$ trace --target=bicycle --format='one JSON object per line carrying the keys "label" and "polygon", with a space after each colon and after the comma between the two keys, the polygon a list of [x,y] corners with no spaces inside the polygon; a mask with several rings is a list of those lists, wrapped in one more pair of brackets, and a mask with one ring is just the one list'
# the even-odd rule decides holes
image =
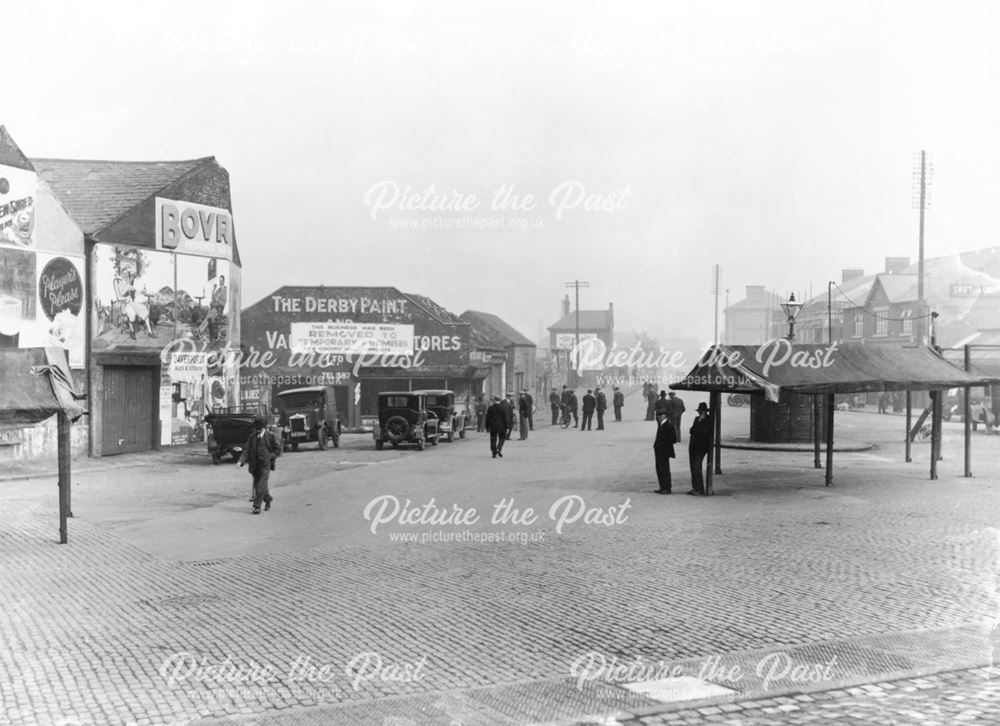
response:
{"label": "bicycle", "polygon": [[562,429],[566,429],[570,426],[571,418],[571,413],[568,406],[562,405],[561,407],[562,413],[560,421],[560,425]]}

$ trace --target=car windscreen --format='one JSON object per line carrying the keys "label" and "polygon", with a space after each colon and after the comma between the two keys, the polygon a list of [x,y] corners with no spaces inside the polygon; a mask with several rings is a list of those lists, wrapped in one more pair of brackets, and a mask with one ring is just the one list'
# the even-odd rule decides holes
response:
{"label": "car windscreen", "polygon": [[317,408],[320,404],[320,400],[317,394],[313,393],[300,393],[294,394],[279,395],[278,399],[279,405],[287,408]]}
{"label": "car windscreen", "polygon": [[439,396],[435,395],[427,395],[426,400],[426,405],[429,407],[450,407],[449,397],[443,395]]}

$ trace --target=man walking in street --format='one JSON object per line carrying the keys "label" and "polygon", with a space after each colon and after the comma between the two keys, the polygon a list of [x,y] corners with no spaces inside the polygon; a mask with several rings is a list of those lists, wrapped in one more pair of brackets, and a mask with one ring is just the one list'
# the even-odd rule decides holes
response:
{"label": "man walking in street", "polygon": [[572,416],[574,422],[573,427],[576,428],[579,422],[578,415],[578,400],[574,390],[566,388],[564,401],[568,411]]}
{"label": "man walking in street", "polygon": [[596,406],[596,401],[591,389],[587,389],[586,393],[583,397],[583,407],[582,411],[583,417],[580,427],[581,431],[586,430],[591,431],[593,416]]}
{"label": "man walking in street", "polygon": [[714,434],[714,422],[708,411],[708,405],[704,402],[699,402],[697,409],[697,416],[690,430],[689,449],[689,456],[692,481],[692,489],[687,493],[692,495],[705,494],[703,470],[703,463],[713,444]]}
{"label": "man walking in street", "polygon": [[614,413],[616,422],[621,422],[622,418],[621,414],[624,402],[624,397],[618,386],[614,387],[613,401]]}
{"label": "man walking in street", "polygon": [[595,388],[597,423],[597,430],[604,430],[604,413],[607,407],[606,396],[599,386]]}
{"label": "man walking in street", "polygon": [[682,415],[686,410],[685,406],[682,400],[677,396],[674,391],[669,392],[666,406],[667,414],[673,424],[674,428],[677,433],[677,441],[680,442],[681,420]]}
{"label": "man walking in street", "polygon": [[559,416],[561,409],[561,398],[556,388],[553,388],[550,397],[550,405],[552,416],[552,425],[554,426],[559,423]]}
{"label": "man walking in street", "polygon": [[494,396],[492,405],[488,407],[485,417],[485,425],[490,435],[490,447],[493,458],[502,457],[503,444],[509,435],[512,424],[512,417],[509,411],[501,400],[499,396]]}
{"label": "man walking in street", "polygon": [[657,432],[654,442],[654,454],[656,471],[659,487],[657,494],[670,494],[672,487],[670,467],[670,459],[675,457],[676,434],[672,423],[668,417],[663,417],[658,424]]}
{"label": "man walking in street", "polygon": [[253,478],[253,514],[260,514],[263,500],[265,512],[270,509],[273,498],[269,492],[269,476],[271,471],[275,469],[275,460],[280,454],[280,446],[275,437],[266,427],[266,418],[262,416],[257,416],[254,421],[255,431],[248,439],[244,447],[239,463],[241,467],[247,463],[249,472]]}

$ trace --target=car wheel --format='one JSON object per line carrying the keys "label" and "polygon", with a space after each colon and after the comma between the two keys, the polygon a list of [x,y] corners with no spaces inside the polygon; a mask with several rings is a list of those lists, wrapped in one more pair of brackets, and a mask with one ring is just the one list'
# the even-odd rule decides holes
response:
{"label": "car wheel", "polygon": [[397,442],[405,440],[410,433],[411,429],[410,423],[402,416],[396,415],[391,417],[386,421],[385,430],[390,440]]}
{"label": "car wheel", "polygon": [[422,439],[418,439],[416,442],[417,450],[422,452],[425,448],[425,441]]}
{"label": "car wheel", "polygon": [[382,450],[384,445],[384,441],[380,439],[376,439],[378,440],[375,440],[375,446],[377,450]]}
{"label": "car wheel", "polygon": [[328,434],[327,429],[324,425],[319,427],[317,434],[317,439],[318,445],[320,450],[325,450],[328,444],[327,440]]}

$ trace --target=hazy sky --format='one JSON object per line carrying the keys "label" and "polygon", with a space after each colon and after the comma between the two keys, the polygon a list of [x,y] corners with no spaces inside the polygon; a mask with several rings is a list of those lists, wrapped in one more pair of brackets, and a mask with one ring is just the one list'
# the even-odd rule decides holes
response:
{"label": "hazy sky", "polygon": [[[7,88],[0,119],[28,156],[151,160],[214,156],[230,171],[236,232],[242,255],[245,307],[283,284],[388,285],[430,296],[458,314],[469,308],[495,312],[533,339],[557,318],[566,280],[588,280],[582,308],[615,306],[617,329],[712,337],[711,265],[722,264],[722,285],[736,302],[747,284],[819,292],[847,266],[881,271],[885,256],[917,256],[917,213],[911,205],[913,152],[928,148],[934,163],[933,197],[927,220],[927,256],[996,245],[1000,214],[1000,5],[989,2],[506,2],[281,2],[57,3],[42,1],[5,9],[4,72]],[[454,228],[457,223],[506,225],[503,229]]]}

